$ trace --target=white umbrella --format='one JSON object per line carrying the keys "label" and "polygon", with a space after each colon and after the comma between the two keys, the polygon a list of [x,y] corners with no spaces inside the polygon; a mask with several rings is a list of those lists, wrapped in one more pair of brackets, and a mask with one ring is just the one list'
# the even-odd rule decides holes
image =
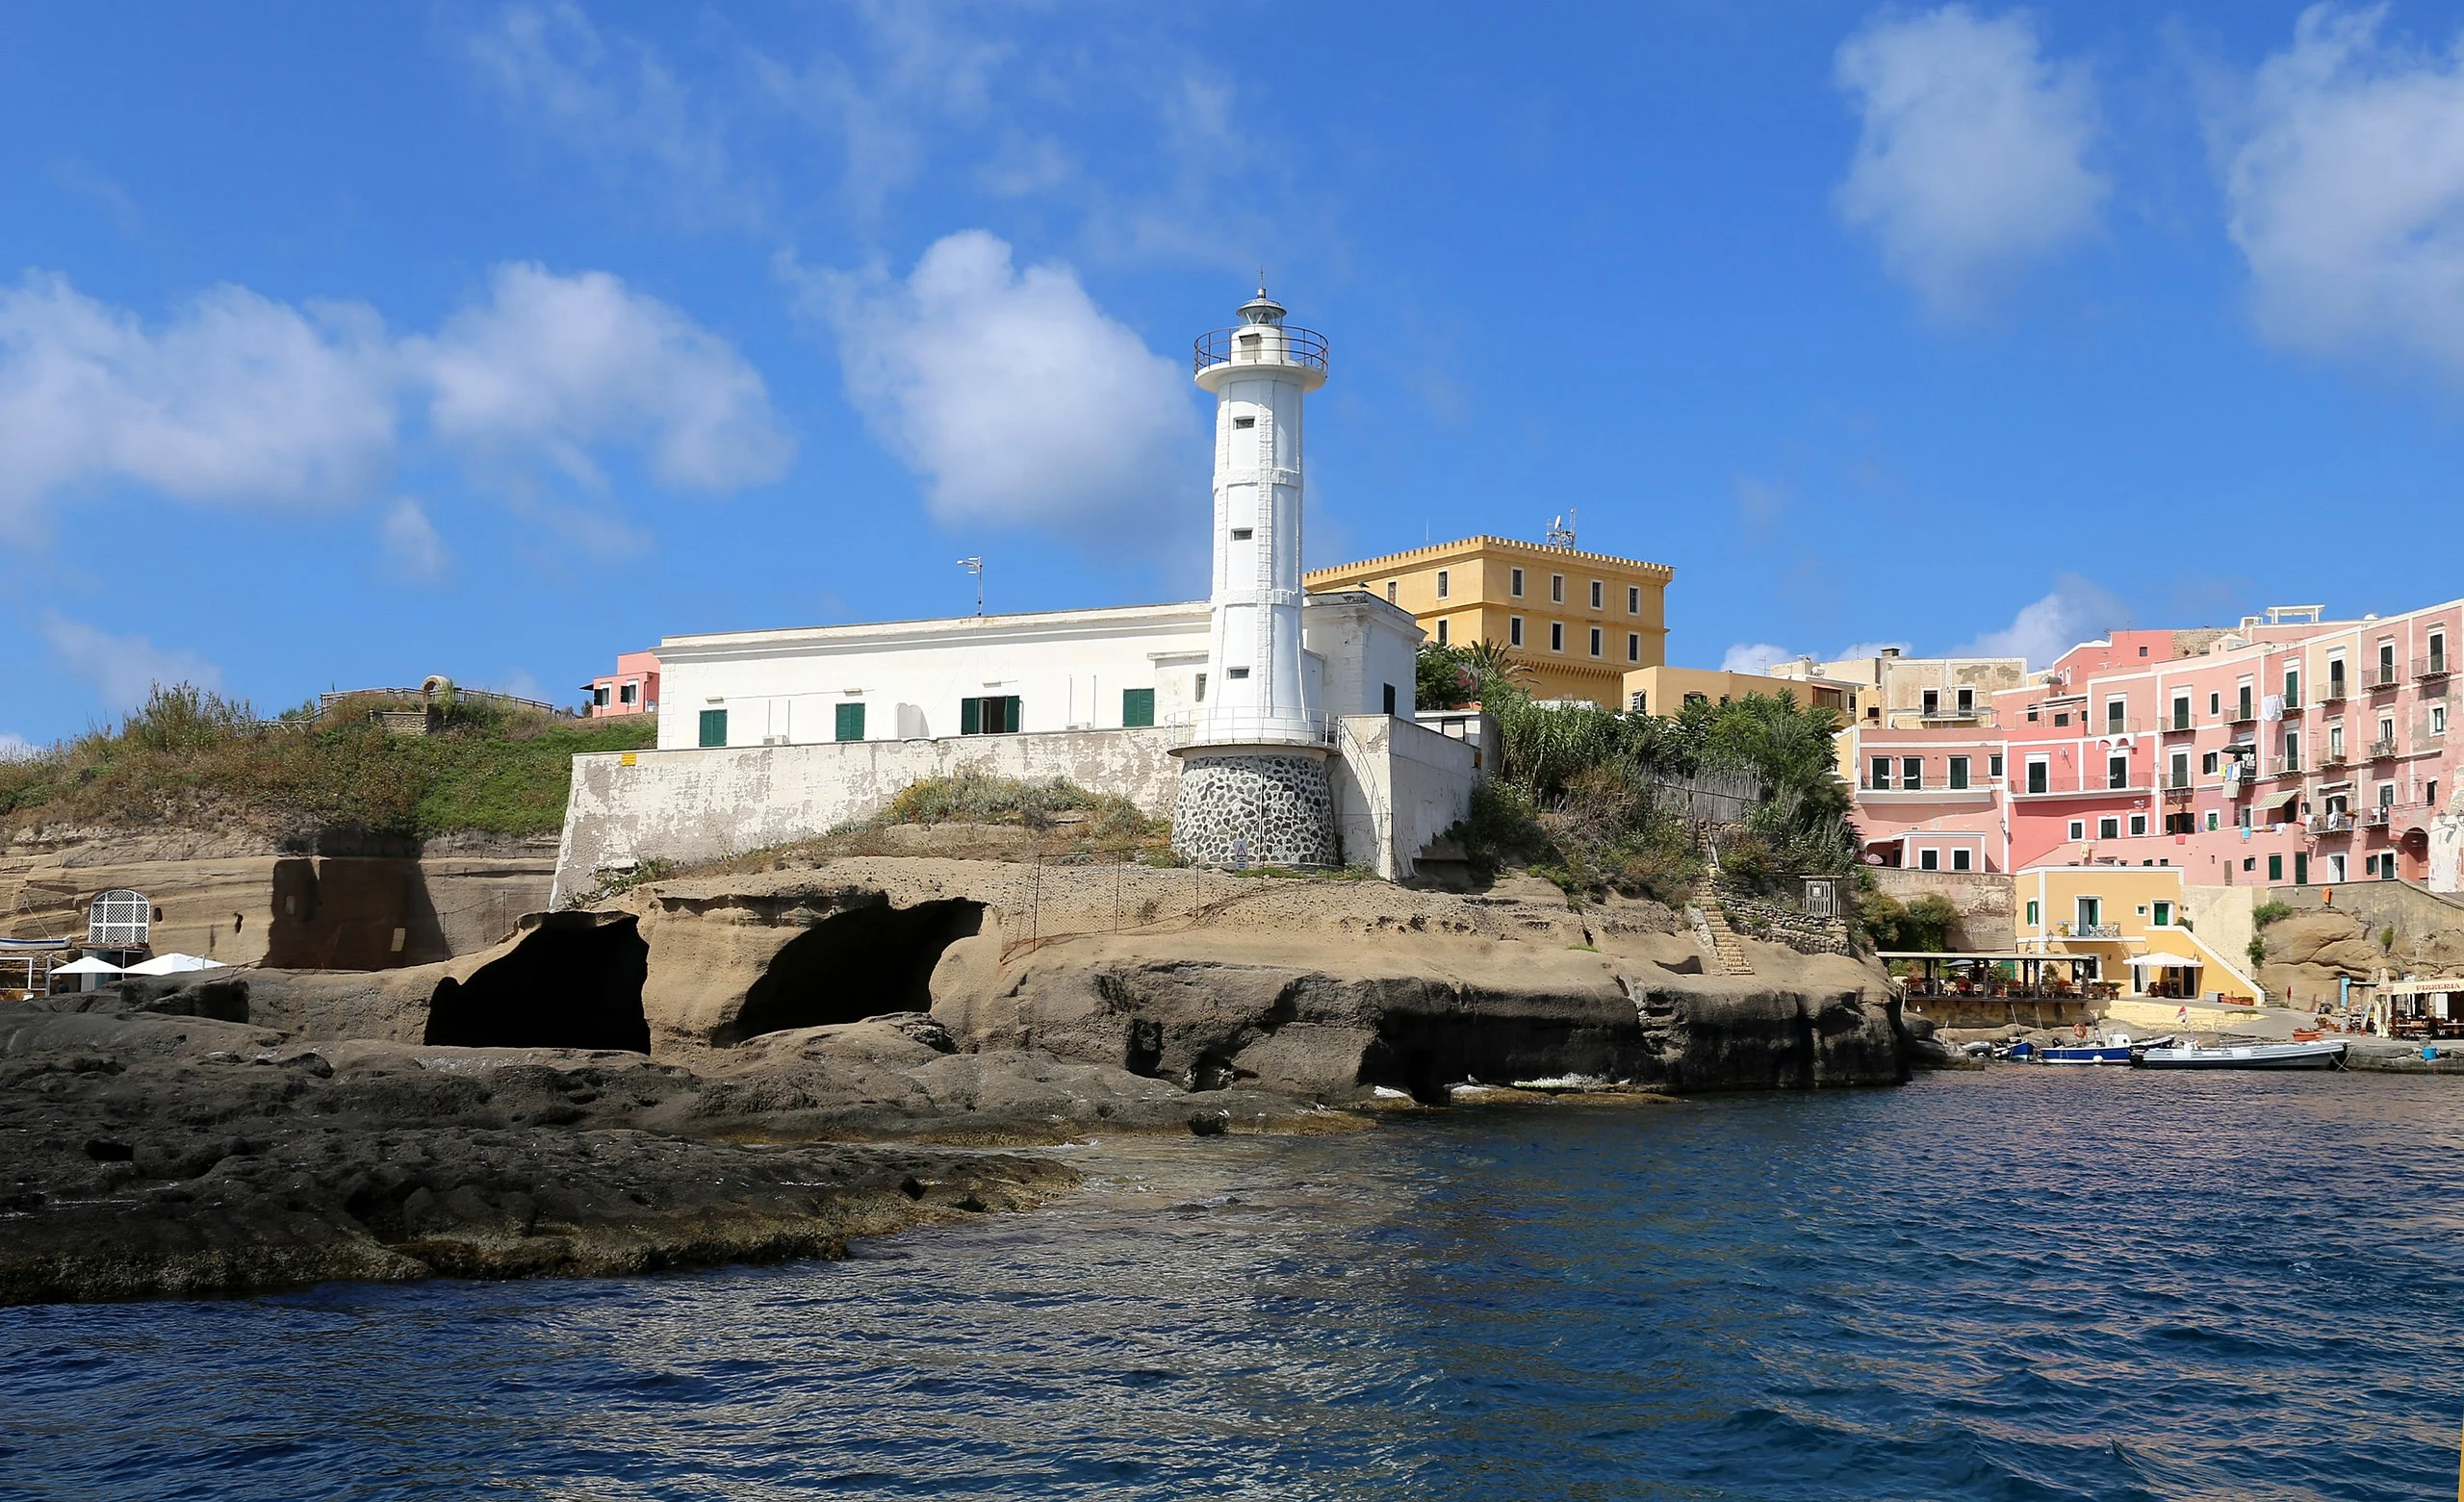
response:
{"label": "white umbrella", "polygon": [[122,968],[90,955],[87,955],[69,963],[55,968],[51,973],[55,975],[92,975],[123,973]]}
{"label": "white umbrella", "polygon": [[2161,952],[2135,957],[2130,961],[2132,968],[2159,967],[2173,968],[2197,967],[2201,962],[2189,957]]}
{"label": "white umbrella", "polygon": [[157,956],[128,967],[126,973],[131,975],[161,976],[222,967],[218,961],[175,952]]}

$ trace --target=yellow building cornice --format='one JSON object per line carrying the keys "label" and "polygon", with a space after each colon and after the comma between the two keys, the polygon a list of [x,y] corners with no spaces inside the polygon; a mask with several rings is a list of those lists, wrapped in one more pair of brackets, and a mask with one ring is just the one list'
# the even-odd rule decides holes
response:
{"label": "yellow building cornice", "polygon": [[1665,583],[1673,577],[1672,566],[1531,543],[1482,535],[1305,573],[1304,585],[1322,580],[1332,581],[1371,573],[1395,572],[1399,569],[1493,552],[1533,560],[1576,560],[1639,573]]}

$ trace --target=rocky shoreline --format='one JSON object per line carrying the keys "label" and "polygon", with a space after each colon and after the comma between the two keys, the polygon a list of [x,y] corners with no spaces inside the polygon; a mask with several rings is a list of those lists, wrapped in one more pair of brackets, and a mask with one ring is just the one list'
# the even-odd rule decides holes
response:
{"label": "rocky shoreline", "polygon": [[0,1009],[0,1303],[233,1294],[348,1278],[593,1276],[843,1253],[849,1239],[1039,1204],[1075,1185],[1076,1172],[1041,1146],[1103,1135],[1168,1133],[1195,1151],[1222,1133],[1372,1131],[1381,1112],[1474,1105],[1652,1102],[1691,1090],[1895,1083],[1937,1050],[1907,1027],[1871,963],[1754,944],[1755,977],[1715,975],[1663,908],[1575,912],[1550,891],[1468,899],[1368,883],[1236,881],[1177,872],[1036,872],[1010,863],[886,859],[642,889],[604,911],[530,918],[507,944],[445,964],[364,974],[251,972],[187,987],[139,982]]}

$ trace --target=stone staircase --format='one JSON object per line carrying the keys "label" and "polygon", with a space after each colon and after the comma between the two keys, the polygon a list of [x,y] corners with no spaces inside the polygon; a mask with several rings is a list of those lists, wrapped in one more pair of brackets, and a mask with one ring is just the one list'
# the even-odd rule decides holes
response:
{"label": "stone staircase", "polygon": [[1744,953],[1738,937],[1729,925],[1715,900],[1687,909],[1689,918],[1694,919],[1698,939],[1706,942],[1724,973],[1732,976],[1749,976],[1755,973]]}

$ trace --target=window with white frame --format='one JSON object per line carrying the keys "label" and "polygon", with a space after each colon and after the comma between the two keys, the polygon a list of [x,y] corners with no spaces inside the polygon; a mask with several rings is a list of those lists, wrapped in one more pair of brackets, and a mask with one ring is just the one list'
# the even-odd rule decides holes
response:
{"label": "window with white frame", "polygon": [[2148,816],[2143,813],[2134,813],[2129,816],[2129,833],[2135,837],[2144,836],[2148,831]]}
{"label": "window with white frame", "polygon": [[2120,824],[2118,816],[2103,816],[2098,819],[2098,839],[2103,840],[2111,840],[2119,838]]}
{"label": "window with white frame", "polygon": [[1519,598],[1525,594],[1525,571],[1520,568],[1512,568],[1509,572],[1509,592],[1511,596]]}
{"label": "window with white frame", "polygon": [[1553,602],[1563,603],[1565,597],[1565,575],[1553,573],[1551,576],[1551,598]]}
{"label": "window with white frame", "polygon": [[1919,870],[1934,871],[1938,869],[1939,850],[1933,848],[1925,848],[1919,851]]}
{"label": "window with white frame", "polygon": [[2066,838],[2072,841],[2081,841],[2085,839],[2086,827],[2084,820],[2073,819],[2068,821]]}
{"label": "window with white frame", "polygon": [[1952,851],[1952,869],[1956,872],[1965,872],[1972,870],[1972,852],[1964,848],[1957,848]]}

